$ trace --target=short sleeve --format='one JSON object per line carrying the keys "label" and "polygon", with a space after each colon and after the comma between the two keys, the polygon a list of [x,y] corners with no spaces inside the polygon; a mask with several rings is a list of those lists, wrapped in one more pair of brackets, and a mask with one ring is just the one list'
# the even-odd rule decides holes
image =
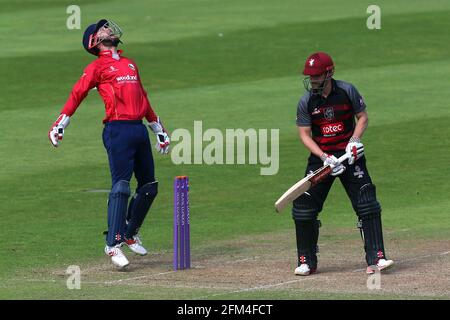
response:
{"label": "short sleeve", "polygon": [[296,125],[299,126],[303,127],[307,127],[311,126],[311,116],[308,111],[308,96],[304,95],[300,100],[297,107],[297,112]]}
{"label": "short sleeve", "polygon": [[366,109],[366,105],[364,100],[363,98],[356,88],[352,85],[351,85],[349,89],[349,97],[351,101],[353,108],[355,114],[363,111]]}

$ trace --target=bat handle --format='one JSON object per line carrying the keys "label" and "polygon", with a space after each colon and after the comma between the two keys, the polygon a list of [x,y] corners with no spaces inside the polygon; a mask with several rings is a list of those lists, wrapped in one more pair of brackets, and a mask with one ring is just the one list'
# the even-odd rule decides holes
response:
{"label": "bat handle", "polygon": [[338,158],[339,163],[341,163],[345,161],[346,160],[348,160],[349,156],[348,152],[347,154],[346,152],[345,154]]}

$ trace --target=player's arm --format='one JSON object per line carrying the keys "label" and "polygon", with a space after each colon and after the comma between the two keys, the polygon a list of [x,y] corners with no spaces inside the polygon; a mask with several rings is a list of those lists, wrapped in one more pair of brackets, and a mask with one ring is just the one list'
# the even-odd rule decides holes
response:
{"label": "player's arm", "polygon": [[324,153],[313,139],[311,134],[312,132],[311,127],[307,126],[299,126],[298,128],[299,136],[301,141],[304,145],[310,152],[318,157],[321,157],[323,153]]}
{"label": "player's arm", "polygon": [[48,133],[48,136],[50,141],[54,147],[58,147],[59,143],[63,138],[65,128],[69,125],[70,121],[70,117],[74,114],[76,110],[91,89],[97,86],[98,82],[96,71],[94,64],[91,64],[85,69],[83,74],[74,86],[69,96],[56,121],[52,125]]}
{"label": "player's arm", "polygon": [[331,161],[334,163],[338,160],[333,156],[328,157],[328,154],[322,151],[318,144],[313,140],[312,135],[312,128],[311,130],[312,121],[310,113],[308,111],[308,96],[306,95],[301,98],[299,103],[297,107],[297,115],[296,124],[298,128],[299,136],[301,141],[304,145],[310,152],[316,156],[321,158],[324,162],[327,160]]}
{"label": "player's arm", "polygon": [[365,110],[361,112],[355,114],[356,122],[356,124],[353,136],[355,138],[361,139],[368,125],[368,115],[366,111]]}
{"label": "player's arm", "polygon": [[333,170],[332,171],[331,175],[336,176],[344,172],[346,168],[340,163],[339,159],[334,156],[335,155],[330,155],[322,151],[321,149],[313,139],[311,134],[312,132],[311,127],[299,126],[299,133],[300,139],[307,149],[313,154],[320,158],[324,163],[324,165],[330,165]]}
{"label": "player's arm", "polygon": [[363,98],[355,87],[351,85],[348,92],[350,100],[351,100],[356,121],[354,132],[348,143],[346,147],[346,152],[349,158],[347,162],[351,165],[363,156],[364,152],[364,146],[361,142],[361,139],[368,125],[368,115],[366,109],[366,105]]}
{"label": "player's arm", "polygon": [[142,84],[139,76],[139,81],[142,93],[142,98],[144,107],[146,111],[145,117],[149,123],[149,127],[155,134],[158,141],[155,146],[158,152],[162,154],[166,154],[169,152],[170,138],[167,131],[164,127],[160,118],[156,114],[153,109],[148,98],[147,93]]}
{"label": "player's arm", "polygon": [[345,168],[334,155],[330,155],[322,151],[318,144],[313,140],[312,135],[311,123],[312,124],[311,116],[308,111],[306,96],[303,96],[300,101],[297,108],[297,118],[296,123],[298,127],[299,135],[300,139],[307,149],[313,154],[321,159],[324,163],[324,165],[330,165],[333,171],[331,173],[334,177],[344,172]]}

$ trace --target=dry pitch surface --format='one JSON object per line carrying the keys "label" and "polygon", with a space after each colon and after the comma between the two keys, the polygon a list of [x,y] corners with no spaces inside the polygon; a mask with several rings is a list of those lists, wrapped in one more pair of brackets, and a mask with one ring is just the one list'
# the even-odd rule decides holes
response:
{"label": "dry pitch surface", "polygon": [[326,240],[355,233],[354,229],[341,229],[332,231],[321,230],[320,252],[318,273],[307,277],[300,277],[293,274],[296,252],[293,234],[271,234],[255,237],[243,237],[236,240],[214,243],[202,248],[193,248],[192,269],[174,272],[171,267],[172,259],[171,252],[150,253],[147,257],[134,256],[129,252],[131,264],[125,271],[116,271],[107,258],[101,259],[97,265],[81,265],[81,290],[65,290],[67,276],[64,269],[36,270],[30,275],[11,279],[10,283],[25,282],[30,284],[49,283],[61,290],[61,299],[70,291],[79,291],[79,298],[88,298],[92,290],[96,291],[104,289],[114,292],[146,292],[142,295],[122,297],[129,298],[169,299],[174,298],[205,299],[245,298],[310,298],[373,298],[378,299],[413,298],[450,299],[450,240],[419,241],[415,240],[396,240],[386,231],[388,256],[396,261],[395,267],[381,275],[381,289],[368,290],[362,244],[361,240],[356,238],[336,240]]}

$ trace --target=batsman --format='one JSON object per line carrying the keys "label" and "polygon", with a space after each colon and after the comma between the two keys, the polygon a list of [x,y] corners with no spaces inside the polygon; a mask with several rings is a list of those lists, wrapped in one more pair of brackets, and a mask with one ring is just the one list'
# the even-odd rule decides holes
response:
{"label": "batsman", "polygon": [[[335,178],[339,178],[350,200],[358,219],[358,223],[364,243],[365,254],[368,274],[387,269],[393,265],[393,261],[387,259],[383,242],[381,215],[381,206],[377,199],[375,186],[372,181],[367,168],[363,145],[361,139],[368,125],[368,116],[364,100],[355,87],[350,83],[334,79],[334,64],[332,58],[324,52],[317,52],[308,57],[305,63],[303,73],[306,77],[304,81],[306,92],[301,98],[297,107],[297,118],[296,122],[300,138],[305,147],[311,152],[308,161],[305,175],[314,171],[325,165],[330,165],[332,172],[325,180],[316,185],[296,199],[293,203],[292,214],[295,222],[298,257],[298,266],[295,270],[296,275],[306,276],[316,272],[318,263],[317,256],[320,221],[318,217]],[[348,163],[339,163],[338,158],[348,153]]]}
{"label": "batsman", "polygon": [[[167,132],[152,108],[142,85],[137,66],[134,61],[122,55],[122,51],[117,49],[122,35],[122,29],[111,20],[103,19],[85,29],[82,41],[85,50],[97,58],[85,68],[83,73],[71,92],[55,123],[50,128],[48,136],[53,146],[58,147],[71,118],[90,90],[96,88],[104,102],[106,115],[103,121],[104,125],[102,138],[108,157],[112,183],[107,206],[108,228],[106,239],[105,254],[110,256],[113,264],[121,269],[130,263],[121,248],[125,245],[137,255],[146,255],[147,251],[139,237],[138,232],[158,192],[158,183],[155,179],[154,164],[147,128],[143,123],[143,117],[147,120],[150,128],[156,135],[157,142],[156,149],[163,154],[168,154],[170,140]],[[130,182],[133,172],[137,180],[137,189],[130,201]]]}

